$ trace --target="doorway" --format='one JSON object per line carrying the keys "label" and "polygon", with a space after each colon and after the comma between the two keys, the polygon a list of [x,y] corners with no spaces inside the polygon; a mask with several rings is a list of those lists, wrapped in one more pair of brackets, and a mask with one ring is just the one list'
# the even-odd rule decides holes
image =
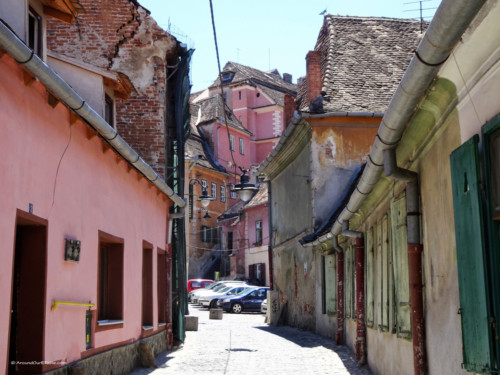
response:
{"label": "doorway", "polygon": [[8,374],[30,374],[42,372],[45,307],[46,270],[47,258],[47,226],[45,221],[28,214],[22,213],[17,216],[12,285],[11,310],[11,317],[9,343],[9,367]]}

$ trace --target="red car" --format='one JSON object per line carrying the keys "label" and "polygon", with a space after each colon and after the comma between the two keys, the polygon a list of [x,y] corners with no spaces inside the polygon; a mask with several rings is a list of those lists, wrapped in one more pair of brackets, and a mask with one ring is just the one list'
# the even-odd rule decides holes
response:
{"label": "red car", "polygon": [[187,290],[188,294],[191,291],[196,289],[205,288],[214,282],[213,280],[205,279],[190,279],[189,281],[188,279]]}

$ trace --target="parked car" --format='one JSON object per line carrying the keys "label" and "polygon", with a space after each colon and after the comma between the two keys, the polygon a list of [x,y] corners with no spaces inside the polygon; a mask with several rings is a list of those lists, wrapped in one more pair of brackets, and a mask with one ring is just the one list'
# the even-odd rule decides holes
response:
{"label": "parked car", "polygon": [[199,297],[206,294],[206,293],[210,293],[213,291],[218,291],[230,285],[236,285],[234,284],[241,285],[239,284],[246,285],[241,281],[237,281],[230,280],[226,281],[221,281],[214,283],[210,285],[206,288],[200,289],[195,290],[188,293],[188,301],[190,301],[194,304],[198,304]]}
{"label": "parked car", "polygon": [[267,292],[269,291],[269,287],[251,287],[239,294],[240,295],[222,297],[218,301],[217,305],[225,311],[235,313],[240,313],[244,311],[254,311],[261,312],[261,307],[262,301],[267,299]]}
{"label": "parked car", "polygon": [[187,285],[187,289],[188,293],[194,290],[198,289],[205,288],[214,283],[214,281],[209,279],[189,279]]}
{"label": "parked car", "polygon": [[267,298],[266,298],[262,301],[261,305],[261,309],[260,311],[265,314],[266,312],[267,314]]}
{"label": "parked car", "polygon": [[204,307],[208,307],[213,308],[217,307],[217,301],[221,298],[226,296],[230,296],[237,295],[250,287],[247,285],[242,283],[241,285],[230,285],[218,291],[214,291],[210,293],[207,293],[199,297],[198,301],[200,305]]}

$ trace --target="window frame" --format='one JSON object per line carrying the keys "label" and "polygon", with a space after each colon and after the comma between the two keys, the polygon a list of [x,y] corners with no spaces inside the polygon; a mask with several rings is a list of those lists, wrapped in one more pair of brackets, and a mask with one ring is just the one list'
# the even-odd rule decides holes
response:
{"label": "window frame", "polygon": [[246,154],[245,153],[245,145],[244,138],[241,138],[240,136],[239,141],[239,153],[242,155]]}
{"label": "window frame", "polygon": [[259,245],[259,246],[263,244],[263,230],[262,226],[263,222],[261,219],[255,221],[255,245]]}
{"label": "window frame", "polygon": [[220,185],[220,201],[223,203],[227,202],[226,201],[226,186],[224,185]]}
{"label": "window frame", "polygon": [[[31,6],[29,6],[27,17],[28,18],[27,27],[28,28],[27,35],[27,44],[29,48],[33,50],[35,54],[41,58],[43,58],[43,53],[44,49],[43,42],[43,19],[41,15]],[[31,22],[31,19],[33,19],[33,25]],[[33,32],[33,41],[32,39],[32,34]],[[32,25],[34,26],[32,30]]]}
{"label": "window frame", "polygon": [[229,137],[229,145],[230,151],[235,151],[235,136],[232,134],[230,134]]}
{"label": "window frame", "polygon": [[211,182],[211,196],[215,201],[217,198],[217,183],[213,182]]}

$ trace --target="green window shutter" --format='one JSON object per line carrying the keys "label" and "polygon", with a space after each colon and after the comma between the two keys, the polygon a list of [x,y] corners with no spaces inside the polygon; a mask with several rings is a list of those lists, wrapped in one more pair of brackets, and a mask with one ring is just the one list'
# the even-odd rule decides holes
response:
{"label": "green window shutter", "polygon": [[378,227],[378,243],[381,266],[380,264],[381,274],[381,320],[380,328],[384,331],[389,331],[389,323],[391,310],[390,305],[391,298],[390,297],[390,293],[392,289],[391,276],[389,271],[390,269],[390,253],[389,228],[388,215],[384,215]]}
{"label": "green window shutter", "polygon": [[408,257],[407,233],[406,216],[406,203],[405,194],[401,198],[396,200],[391,203],[392,247],[392,257],[393,259],[392,270],[394,282],[396,315],[395,320],[396,334],[400,337],[411,338],[410,301],[409,280]]}
{"label": "green window shutter", "polygon": [[373,236],[375,228],[371,227],[366,234],[366,325],[373,328],[374,322],[374,264],[374,240]]}
{"label": "green window shutter", "polygon": [[468,371],[483,372],[492,367],[491,331],[489,326],[488,301],[488,295],[485,264],[485,237],[481,202],[479,161],[478,148],[479,137],[475,135],[450,155],[455,228],[461,319],[462,323],[463,356],[464,366]]}
{"label": "green window shutter", "polygon": [[336,313],[337,297],[336,267],[336,256],[333,254],[324,257],[325,261],[325,294],[326,302],[325,300],[326,310],[326,314],[332,314]]}

